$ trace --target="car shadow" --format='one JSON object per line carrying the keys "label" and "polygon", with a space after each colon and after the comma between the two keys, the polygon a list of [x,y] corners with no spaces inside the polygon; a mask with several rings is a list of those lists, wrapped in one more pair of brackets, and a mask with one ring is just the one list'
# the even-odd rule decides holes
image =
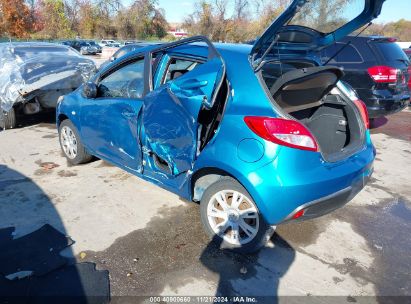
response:
{"label": "car shadow", "polygon": [[370,121],[370,128],[373,129],[377,129],[387,124],[388,122],[388,118],[384,116],[382,117],[375,118],[371,120]]}
{"label": "car shadow", "polygon": [[16,128],[22,128],[31,126],[41,124],[51,129],[56,129],[55,125],[56,121],[56,114],[55,109],[46,109],[48,110],[43,110],[37,114],[27,115],[20,113],[18,113],[16,117],[17,121],[17,125]]}
{"label": "car shadow", "polygon": [[[95,278],[94,274],[98,273],[99,279],[103,278],[100,271],[95,271],[95,264],[74,264],[75,260],[63,257],[59,254],[64,247],[65,256],[74,256],[69,246],[73,243],[67,236],[63,221],[48,195],[31,179],[5,165],[0,164],[0,245],[1,249],[0,258],[0,303],[88,303],[87,295],[83,284],[88,284],[87,290],[90,290],[90,286]],[[7,275],[20,273],[27,272],[18,279],[10,280]],[[96,297],[95,303],[105,303],[103,298]],[[85,282],[85,278],[92,282]],[[32,275],[26,273],[32,271]],[[94,290],[98,296],[98,290]],[[102,284],[95,284],[96,287]],[[25,266],[21,269],[21,265]]]}
{"label": "car shadow", "polygon": [[[203,251],[200,257],[200,261],[206,268],[219,276],[216,293],[215,297],[228,297],[229,303],[234,302],[247,302],[246,296],[254,299],[259,303],[279,303],[278,292],[279,284],[283,275],[287,272],[295,258],[296,252],[280,235],[274,234],[271,240],[274,247],[264,247],[259,252],[252,254],[241,254],[219,249],[221,244],[221,238],[215,237],[207,246]],[[244,297],[243,299],[235,297]]]}

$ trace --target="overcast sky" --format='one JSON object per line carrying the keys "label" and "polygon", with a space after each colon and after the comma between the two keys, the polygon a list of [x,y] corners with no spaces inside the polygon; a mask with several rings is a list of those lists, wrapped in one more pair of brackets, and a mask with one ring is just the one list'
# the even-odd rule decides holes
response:
{"label": "overcast sky", "polygon": [[[385,22],[396,21],[400,19],[407,19],[411,20],[411,0],[387,0],[384,5],[382,13],[377,21],[387,23]],[[170,22],[180,22],[184,20],[184,17],[191,13],[193,9],[193,4],[198,0],[159,0],[160,7],[164,8],[166,13],[167,20]],[[131,0],[122,0],[125,4],[133,2]],[[234,3],[234,0],[229,0],[229,2]]]}

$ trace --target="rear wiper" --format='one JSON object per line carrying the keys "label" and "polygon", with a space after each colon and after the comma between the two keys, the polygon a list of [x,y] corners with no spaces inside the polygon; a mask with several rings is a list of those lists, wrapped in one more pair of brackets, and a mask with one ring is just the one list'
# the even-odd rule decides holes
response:
{"label": "rear wiper", "polygon": [[[339,50],[324,63],[323,66],[327,65],[328,64],[335,58],[347,47],[352,44],[352,40],[350,40],[339,49],[341,50]],[[370,22],[353,38],[355,38],[359,37],[363,32],[373,24],[374,23]]]}

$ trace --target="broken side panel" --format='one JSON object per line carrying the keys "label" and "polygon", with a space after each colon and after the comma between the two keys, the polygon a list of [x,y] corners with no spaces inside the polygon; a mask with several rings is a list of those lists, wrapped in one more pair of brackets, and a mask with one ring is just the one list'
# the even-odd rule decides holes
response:
{"label": "broken side panel", "polygon": [[68,93],[79,87],[82,83],[90,78],[96,71],[96,67],[92,61],[83,57],[73,49],[61,45],[45,43],[0,43],[0,109],[7,113],[16,103],[32,101],[35,97],[42,107],[49,108],[55,108],[58,97]]}

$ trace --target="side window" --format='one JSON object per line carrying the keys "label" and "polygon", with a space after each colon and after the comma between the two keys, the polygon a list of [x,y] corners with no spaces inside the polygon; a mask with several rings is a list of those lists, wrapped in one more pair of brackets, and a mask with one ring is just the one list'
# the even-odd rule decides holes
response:
{"label": "side window", "polygon": [[192,71],[197,66],[201,65],[201,63],[193,60],[183,59],[172,58],[169,63],[168,67],[163,79],[163,83],[166,83],[170,81],[174,80],[188,72]]}
{"label": "side window", "polygon": [[129,98],[138,99],[142,98],[144,90],[144,58],[124,66],[110,74],[101,81],[98,86],[98,97],[109,98]]}
{"label": "side window", "polygon": [[[330,63],[359,63],[363,62],[363,59],[361,55],[356,48],[351,45],[347,45]],[[333,56],[338,52],[339,52],[342,47],[344,47],[344,43],[337,43],[327,48],[325,52],[324,57],[326,57],[322,59],[328,60],[331,56]]]}
{"label": "side window", "polygon": [[[345,48],[338,56],[338,61],[344,63],[359,63],[363,62],[363,59],[359,52],[358,52],[356,48],[351,45],[349,45],[345,47]],[[342,46],[343,48],[343,44],[337,44],[339,50]]]}

